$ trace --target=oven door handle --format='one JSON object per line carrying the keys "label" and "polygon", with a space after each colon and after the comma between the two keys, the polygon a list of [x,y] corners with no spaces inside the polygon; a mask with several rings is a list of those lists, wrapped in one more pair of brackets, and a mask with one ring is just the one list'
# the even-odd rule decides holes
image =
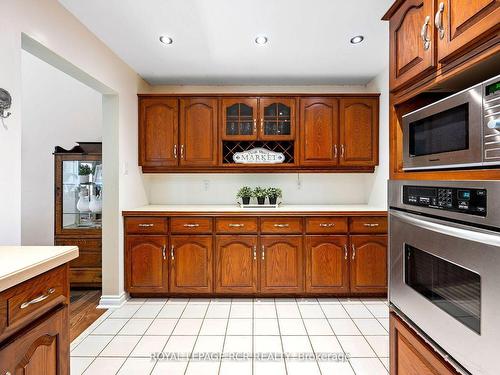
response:
{"label": "oven door handle", "polygon": [[413,214],[390,210],[390,215],[399,219],[400,221],[428,230],[453,237],[463,238],[467,240],[490,245],[500,247],[500,235],[482,228],[472,227],[448,221],[426,217],[422,220],[422,216],[418,216]]}

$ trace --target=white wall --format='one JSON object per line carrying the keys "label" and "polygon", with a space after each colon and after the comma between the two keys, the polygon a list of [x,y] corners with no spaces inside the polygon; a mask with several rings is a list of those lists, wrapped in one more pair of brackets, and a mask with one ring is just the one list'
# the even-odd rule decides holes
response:
{"label": "white wall", "polygon": [[85,85],[27,52],[22,51],[22,134],[21,183],[22,187],[21,200],[21,245],[52,245],[54,234],[54,158],[52,154],[56,145],[69,149],[73,147],[76,141],[102,141],[102,95]]}
{"label": "white wall", "polygon": [[1,86],[9,91],[13,97],[12,116],[5,121],[7,128],[0,126],[0,214],[0,244],[19,244],[21,240],[21,172],[22,109],[21,96],[22,88],[21,55],[22,45],[26,44],[65,71],[70,71],[82,81],[104,94],[103,105],[103,147],[104,179],[107,189],[103,204],[103,295],[121,296],[124,290],[123,267],[123,240],[121,211],[145,204],[147,199],[137,158],[137,92],[146,91],[148,85],[128,66],[60,4],[57,0],[17,0],[13,1],[0,1],[0,12],[2,19],[0,73]]}

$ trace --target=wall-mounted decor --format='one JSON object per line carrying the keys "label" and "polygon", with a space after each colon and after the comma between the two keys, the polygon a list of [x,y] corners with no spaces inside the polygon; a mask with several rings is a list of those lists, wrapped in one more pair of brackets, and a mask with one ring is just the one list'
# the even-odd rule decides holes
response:
{"label": "wall-mounted decor", "polygon": [[285,159],[284,153],[272,151],[264,148],[255,148],[240,152],[236,152],[233,156],[234,163],[245,164],[274,164],[283,163]]}
{"label": "wall-mounted decor", "polygon": [[12,98],[10,94],[6,89],[0,88],[0,117],[2,118],[6,118],[10,116],[11,114],[8,110],[11,106],[12,102]]}

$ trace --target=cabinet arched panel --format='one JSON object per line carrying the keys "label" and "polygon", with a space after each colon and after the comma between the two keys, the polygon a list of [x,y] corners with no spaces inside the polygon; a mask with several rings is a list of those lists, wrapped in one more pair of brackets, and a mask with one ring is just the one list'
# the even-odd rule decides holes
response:
{"label": "cabinet arched panel", "polygon": [[385,293],[387,289],[387,236],[370,236],[356,235],[351,237],[351,291],[356,292]]}

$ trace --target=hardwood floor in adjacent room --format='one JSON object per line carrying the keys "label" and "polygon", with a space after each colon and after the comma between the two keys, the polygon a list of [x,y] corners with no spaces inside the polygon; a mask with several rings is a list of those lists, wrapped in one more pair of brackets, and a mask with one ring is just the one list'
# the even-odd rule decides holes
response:
{"label": "hardwood floor in adjacent room", "polygon": [[106,309],[97,309],[101,295],[101,290],[71,290],[70,305],[70,341],[73,341],[77,337],[106,311]]}

